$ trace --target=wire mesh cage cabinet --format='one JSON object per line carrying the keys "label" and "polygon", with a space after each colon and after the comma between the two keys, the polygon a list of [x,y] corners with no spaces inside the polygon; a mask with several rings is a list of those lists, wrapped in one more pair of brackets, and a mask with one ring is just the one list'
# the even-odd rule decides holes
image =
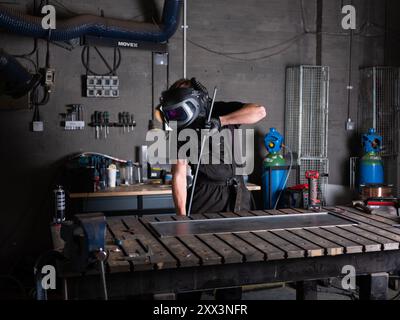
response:
{"label": "wire mesh cage cabinet", "polygon": [[367,132],[369,128],[375,128],[382,137],[384,149],[381,154],[383,156],[397,156],[399,152],[399,127],[400,93],[400,68],[394,67],[371,67],[360,70],[360,85],[359,108],[358,116],[360,134]]}
{"label": "wire mesh cage cabinet", "polygon": [[286,99],[285,122],[285,138],[286,142],[291,148],[294,154],[298,158],[310,157],[315,158],[327,158],[328,148],[328,109],[329,87],[329,68],[318,66],[297,66],[293,67],[288,67],[286,73]]}
{"label": "wire mesh cage cabinet", "polygon": [[329,169],[328,152],[328,131],[329,67],[323,66],[311,66],[302,65],[288,67],[286,71],[286,95],[285,118],[285,139],[286,143],[291,149],[297,164],[300,166],[300,179],[301,183],[306,183],[305,178],[305,172],[308,170],[315,170],[325,177],[320,179],[320,196],[322,201],[324,201],[327,189]]}
{"label": "wire mesh cage cabinet", "polygon": [[394,184],[397,188],[397,192],[399,192],[400,178],[400,172],[398,168],[400,162],[399,155],[400,103],[400,68],[396,67],[368,67],[360,70],[360,86],[359,99],[358,122],[358,129],[360,136],[371,128],[375,128],[378,134],[382,135],[383,143],[383,148],[381,155],[384,161],[385,175],[385,183],[390,184]]}

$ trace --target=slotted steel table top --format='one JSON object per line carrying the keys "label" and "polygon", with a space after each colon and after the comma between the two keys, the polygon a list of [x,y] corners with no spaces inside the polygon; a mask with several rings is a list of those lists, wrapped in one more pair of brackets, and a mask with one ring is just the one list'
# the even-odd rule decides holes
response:
{"label": "slotted steel table top", "polygon": [[151,222],[150,225],[159,237],[172,237],[188,235],[215,234],[265,231],[281,230],[324,227],[347,226],[357,225],[357,222],[344,217],[340,217],[328,212],[312,212],[314,213],[294,214],[267,216],[241,217],[233,218],[209,219],[175,221]]}

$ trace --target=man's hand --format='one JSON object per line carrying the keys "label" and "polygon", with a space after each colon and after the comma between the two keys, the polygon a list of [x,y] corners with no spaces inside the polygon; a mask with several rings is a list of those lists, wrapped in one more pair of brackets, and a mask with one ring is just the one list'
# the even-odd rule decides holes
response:
{"label": "man's hand", "polygon": [[209,134],[212,135],[218,133],[221,129],[221,122],[219,118],[211,118],[209,122],[208,120],[205,124],[205,129],[207,129],[209,130]]}

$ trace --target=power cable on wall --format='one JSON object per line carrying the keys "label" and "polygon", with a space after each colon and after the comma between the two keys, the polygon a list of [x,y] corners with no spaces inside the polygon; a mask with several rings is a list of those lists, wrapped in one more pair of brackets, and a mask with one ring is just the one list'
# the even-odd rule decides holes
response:
{"label": "power cable on wall", "polygon": [[96,47],[94,47],[95,50],[109,71],[105,73],[100,73],[92,69],[90,65],[90,58],[91,60],[90,51],[90,47],[88,46],[84,46],[82,50],[81,57],[81,61],[86,70],[86,73],[89,74],[98,76],[102,76],[115,75],[121,64],[122,60],[121,50],[118,48],[114,48],[113,57],[113,67],[111,67],[100,50]]}
{"label": "power cable on wall", "polygon": [[[267,59],[284,52],[290,48],[297,41],[305,36],[309,34],[319,34],[333,36],[343,36],[348,37],[350,32],[328,32],[322,31],[318,32],[309,30],[306,23],[305,18],[305,11],[304,7],[303,0],[299,0],[300,5],[302,26],[303,32],[296,35],[291,38],[270,46],[253,50],[245,51],[234,51],[230,52],[217,50],[189,39],[187,41],[191,44],[206,51],[232,60],[243,61],[257,61]],[[359,33],[352,31],[352,37],[357,36],[365,37],[370,38],[377,37],[381,37],[385,34],[368,34],[366,31],[367,26],[372,26],[382,28],[378,25],[370,22],[368,17],[367,20],[361,25]],[[237,55],[248,55],[262,52],[281,47],[286,44],[288,44],[276,52],[258,57],[254,58],[246,58],[234,57]]]}
{"label": "power cable on wall", "polygon": [[[352,85],[352,63],[353,43],[353,30],[350,30],[349,35],[349,46],[348,75],[347,97],[347,115],[348,121],[351,121],[350,113],[351,103],[351,92],[353,88]],[[350,1],[351,5],[353,4],[353,1]]]}
{"label": "power cable on wall", "polygon": [[304,34],[299,34],[295,36],[286,40],[270,46],[258,49],[247,51],[230,51],[232,52],[226,51],[219,51],[208,48],[195,42],[191,40],[187,40],[193,44],[209,51],[216,54],[225,55],[244,55],[256,53],[269,50],[277,48],[285,44],[290,43],[298,38],[298,37],[303,35]]}
{"label": "power cable on wall", "polygon": [[[277,55],[282,53],[288,49],[297,41],[305,35],[306,34],[300,34],[284,42],[289,44],[282,49],[274,53],[255,58],[241,58],[233,56],[234,55],[239,55],[239,53],[235,53],[231,55],[229,54],[225,54],[224,52],[220,52],[216,50],[211,49],[205,46],[195,42],[189,39],[187,41],[191,44],[204,50],[214,54],[222,56],[229,59],[240,61],[254,61],[263,60]],[[280,43],[273,46],[274,47],[278,47],[282,45],[282,43]],[[266,50],[264,50],[258,49],[254,51],[257,52],[261,52]],[[255,52],[253,52],[248,52],[244,54],[251,54]]]}

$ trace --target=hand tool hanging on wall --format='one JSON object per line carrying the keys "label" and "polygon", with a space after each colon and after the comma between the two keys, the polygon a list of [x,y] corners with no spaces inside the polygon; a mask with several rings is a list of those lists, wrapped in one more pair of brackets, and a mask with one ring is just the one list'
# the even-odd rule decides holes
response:
{"label": "hand tool hanging on wall", "polygon": [[95,139],[99,139],[99,136],[98,127],[96,123],[96,112],[92,114],[91,117],[91,124],[89,124],[95,127]]}
{"label": "hand tool hanging on wall", "polygon": [[67,113],[63,115],[64,117],[64,123],[63,123],[65,130],[71,131],[78,130],[83,130],[85,126],[85,123],[83,119],[83,106],[79,104],[73,104],[68,106]]}
{"label": "hand tool hanging on wall", "polygon": [[136,127],[136,122],[134,119],[134,115],[129,113],[130,112],[123,111],[125,112],[120,112],[118,115],[118,123],[115,123],[114,126],[121,127],[123,128],[123,133],[130,132],[132,131],[133,132],[135,125]]}
{"label": "hand tool hanging on wall", "polygon": [[101,134],[103,132],[104,116],[103,112],[98,112],[98,122],[100,126],[100,130]]}
{"label": "hand tool hanging on wall", "polygon": [[129,114],[128,112],[124,112],[124,123],[125,123],[127,127],[127,131],[128,133],[130,132],[129,119]]}
{"label": "hand tool hanging on wall", "polygon": [[107,111],[101,112],[103,111],[95,111],[91,117],[91,122],[89,125],[95,128],[95,138],[100,139],[102,138],[107,139],[110,135],[110,127],[118,127],[123,128],[123,133],[134,131],[134,127],[136,126],[136,122],[133,115],[128,112],[118,112],[118,122],[111,122],[110,118],[110,113]]}
{"label": "hand tool hanging on wall", "polygon": [[132,132],[134,128],[134,127],[136,124],[135,119],[134,121],[134,116],[135,115],[131,114],[130,119],[130,124],[132,128]]}
{"label": "hand tool hanging on wall", "polygon": [[118,114],[118,122],[123,128],[123,133],[125,133],[125,124],[123,122],[123,114],[124,113],[120,112]]}
{"label": "hand tool hanging on wall", "polygon": [[[102,136],[106,139],[109,133],[109,125],[110,127],[109,118],[109,113],[107,112],[96,111],[92,114],[91,119],[91,121],[90,126],[95,127],[95,138],[99,140]],[[103,125],[104,127],[104,134],[103,131]]]}
{"label": "hand tool hanging on wall", "polygon": [[104,112],[104,116],[105,128],[105,135],[106,139],[108,137],[110,132],[109,129],[110,125],[109,112],[105,111],[107,112]]}

